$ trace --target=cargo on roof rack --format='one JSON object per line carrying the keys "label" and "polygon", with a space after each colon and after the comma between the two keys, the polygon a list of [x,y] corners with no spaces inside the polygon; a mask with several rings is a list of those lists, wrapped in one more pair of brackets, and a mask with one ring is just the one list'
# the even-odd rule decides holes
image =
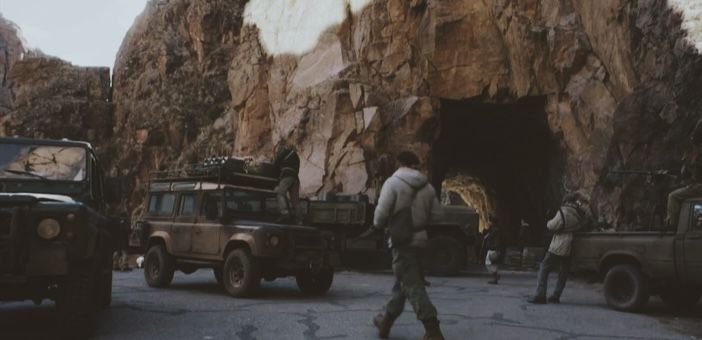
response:
{"label": "cargo on roof rack", "polygon": [[152,186],[157,183],[162,183],[169,185],[168,183],[182,182],[209,182],[221,185],[225,184],[248,187],[259,189],[270,190],[274,189],[278,182],[278,175],[272,163],[256,161],[252,159],[247,159],[231,157],[211,157],[200,163],[189,164],[181,168],[177,168],[151,172],[149,176],[149,181]]}

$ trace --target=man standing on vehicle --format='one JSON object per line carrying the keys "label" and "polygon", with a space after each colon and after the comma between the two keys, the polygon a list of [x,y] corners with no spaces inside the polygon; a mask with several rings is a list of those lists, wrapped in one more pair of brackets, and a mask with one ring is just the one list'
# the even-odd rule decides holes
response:
{"label": "man standing on vehicle", "polygon": [[374,325],[378,328],[380,338],[387,338],[393,323],[404,310],[405,300],[409,300],[418,318],[423,324],[425,328],[424,340],[435,340],[444,339],[439,326],[436,309],[430,300],[426,291],[421,266],[420,249],[427,246],[428,236],[425,226],[429,223],[433,209],[440,209],[440,204],[437,199],[435,191],[425,175],[417,170],[420,164],[419,158],[413,152],[405,151],[399,154],[397,159],[401,166],[383,185],[374,216],[374,225],[369,231],[370,233],[390,227],[395,228],[401,211],[407,212],[408,207],[412,213],[409,217],[410,229],[406,244],[393,244],[392,235],[389,244],[392,250],[392,266],[396,281],[392,291],[393,295],[385,308],[385,312],[377,315],[373,320]]}
{"label": "man standing on vehicle", "polygon": [[[562,206],[557,211],[555,216],[547,223],[547,228],[554,233],[548,250],[541,263],[538,275],[538,282],[535,296],[529,299],[528,302],[536,304],[553,303],[560,303],[560,299],[567,281],[570,268],[570,262],[571,248],[573,237],[573,233],[584,226],[591,217],[588,197],[583,193],[578,191],[567,195],[564,199]],[[558,266],[559,268],[558,281],[552,295],[546,300],[548,274]]]}
{"label": "man standing on vehicle", "polygon": [[293,221],[298,223],[302,221],[298,210],[299,202],[299,194],[300,184],[298,175],[300,166],[300,159],[294,147],[282,141],[278,146],[274,161],[274,165],[278,171],[279,175],[279,182],[276,189],[279,208],[281,212],[280,222],[288,222]]}

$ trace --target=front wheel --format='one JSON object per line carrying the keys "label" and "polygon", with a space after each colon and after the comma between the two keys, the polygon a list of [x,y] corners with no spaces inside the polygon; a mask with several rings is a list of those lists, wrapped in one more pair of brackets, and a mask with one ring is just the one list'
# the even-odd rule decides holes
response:
{"label": "front wheel", "polygon": [[94,301],[96,294],[96,283],[98,276],[92,265],[88,263],[72,268],[67,276],[59,285],[58,293],[56,297],[57,319],[57,325],[62,337],[69,339],[82,339],[90,337],[96,329],[98,319],[97,314],[99,304]]}
{"label": "front wheel", "polygon": [[113,274],[111,269],[109,272],[100,275],[100,282],[97,286],[97,289],[99,306],[104,309],[110,307],[112,300],[112,286]]}
{"label": "front wheel", "polygon": [[429,239],[429,248],[425,252],[424,266],[429,274],[441,276],[445,276],[456,275],[458,272],[466,267],[467,253],[465,246],[457,239],[453,237],[445,235],[440,235]]}
{"label": "front wheel", "polygon": [[645,306],[649,298],[648,282],[639,269],[632,265],[628,264],[617,265],[608,270],[604,282],[604,294],[608,305],[617,310],[628,312],[638,312]]}
{"label": "front wheel", "polygon": [[167,252],[163,245],[153,245],[146,253],[144,264],[144,273],[147,284],[151,287],[163,288],[168,286],[171,282],[174,276],[175,264],[173,259]]}
{"label": "front wheel", "polygon": [[311,295],[321,295],[327,292],[332,285],[334,273],[332,268],[327,268],[321,270],[318,272],[305,271],[296,275],[296,281],[299,288],[303,293]]}
{"label": "front wheel", "polygon": [[261,277],[261,270],[257,259],[255,259],[248,249],[235,249],[228,254],[224,264],[222,281],[225,289],[232,297],[247,297],[253,295],[260,285]]}

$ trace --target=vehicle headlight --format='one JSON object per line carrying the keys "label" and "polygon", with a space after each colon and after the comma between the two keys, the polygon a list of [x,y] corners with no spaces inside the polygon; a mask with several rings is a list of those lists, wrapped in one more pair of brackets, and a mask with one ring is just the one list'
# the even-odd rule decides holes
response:
{"label": "vehicle headlight", "polygon": [[269,245],[273,247],[277,247],[280,243],[280,240],[278,236],[274,235],[272,236],[270,236],[268,240]]}
{"label": "vehicle headlight", "polygon": [[57,220],[50,218],[42,219],[37,226],[37,234],[42,238],[48,240],[52,239],[58,236],[61,230],[60,224]]}

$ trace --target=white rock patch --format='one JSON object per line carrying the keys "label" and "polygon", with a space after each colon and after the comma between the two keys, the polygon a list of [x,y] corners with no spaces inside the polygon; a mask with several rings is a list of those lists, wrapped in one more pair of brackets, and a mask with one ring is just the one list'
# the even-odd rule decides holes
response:
{"label": "white rock patch", "polygon": [[357,12],[367,5],[371,0],[252,0],[247,5],[245,12],[245,23],[255,25],[260,29],[262,42],[267,51],[272,54],[302,54],[312,49],[316,44],[322,32],[333,25],[341,23],[345,19],[346,6],[350,6],[352,11]]}
{"label": "white rock patch", "polygon": [[682,28],[687,31],[687,40],[696,48],[698,53],[702,52],[702,0],[668,0],[670,6],[680,11],[681,11],[683,19]]}

